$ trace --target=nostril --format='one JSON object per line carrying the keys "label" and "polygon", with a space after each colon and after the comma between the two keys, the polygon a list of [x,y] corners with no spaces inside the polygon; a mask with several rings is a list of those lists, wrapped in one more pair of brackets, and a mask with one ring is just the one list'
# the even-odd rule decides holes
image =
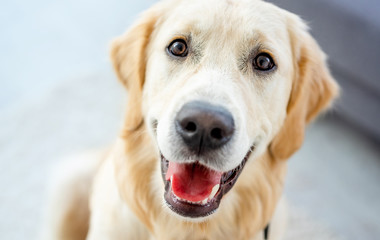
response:
{"label": "nostril", "polygon": [[190,121],[191,122],[188,122],[184,128],[186,131],[191,132],[195,132],[197,129],[197,127],[195,123]]}
{"label": "nostril", "polygon": [[210,135],[211,137],[215,139],[220,140],[223,138],[222,129],[218,128],[215,128],[211,130]]}

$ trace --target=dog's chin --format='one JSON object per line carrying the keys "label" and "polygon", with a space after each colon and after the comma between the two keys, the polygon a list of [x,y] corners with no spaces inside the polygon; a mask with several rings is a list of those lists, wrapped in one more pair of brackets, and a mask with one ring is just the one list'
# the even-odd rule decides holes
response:
{"label": "dog's chin", "polygon": [[[254,147],[251,147],[246,154],[239,165],[235,168],[226,172],[217,172],[198,162],[194,162],[186,164],[179,164],[171,162],[161,154],[161,171],[165,187],[164,199],[168,207],[175,213],[188,220],[195,221],[201,221],[216,212],[223,197],[235,184],[247,161]],[[168,176],[169,164],[182,165],[187,165],[180,168],[188,168],[190,172],[199,171],[204,178],[208,176],[207,172],[210,172],[214,181],[212,189],[209,187],[208,192],[200,199],[195,198],[185,192],[181,194],[176,193],[176,191],[182,192],[186,190],[173,186],[173,175]],[[188,180],[180,176],[182,182]],[[189,183],[190,182],[195,180],[188,179]],[[187,187],[190,191],[192,187]],[[193,170],[195,169],[201,169],[199,170]],[[192,177],[194,175],[188,175]],[[177,196],[181,195],[181,197]]]}

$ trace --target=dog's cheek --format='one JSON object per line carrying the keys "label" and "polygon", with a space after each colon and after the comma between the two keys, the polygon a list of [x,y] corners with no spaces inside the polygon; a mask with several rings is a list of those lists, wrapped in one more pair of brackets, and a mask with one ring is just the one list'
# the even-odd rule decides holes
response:
{"label": "dog's cheek", "polygon": [[272,89],[272,93],[268,97],[268,104],[267,108],[273,110],[268,113],[268,118],[272,127],[272,129],[268,136],[269,138],[273,138],[278,132],[284,123],[285,119],[287,115],[287,106],[289,101],[291,89],[291,78],[289,77],[281,76],[279,73],[276,78],[273,82],[274,87]]}
{"label": "dog's cheek", "polygon": [[148,81],[145,86],[143,96],[143,103],[142,103],[144,118],[145,122],[152,137],[157,141],[159,123],[164,122],[160,125],[167,125],[165,119],[167,119],[166,115],[168,111],[167,100],[161,93],[163,91],[156,91],[156,87],[154,86],[152,81]]}
{"label": "dog's cheek", "polygon": [[236,112],[237,119],[239,124],[238,129],[238,135],[245,135],[244,138],[248,138],[250,144],[254,143],[256,139],[259,132],[258,131],[260,124],[260,112],[258,108],[260,106],[260,102],[258,100],[257,94],[251,84],[249,84],[250,79],[243,79],[239,85],[235,89],[234,96],[235,97],[231,98],[233,102],[235,107],[234,111]]}
{"label": "dog's cheek", "polygon": [[175,160],[176,158],[173,149],[176,149],[175,132],[170,116],[164,115],[159,121],[157,127],[157,144],[159,149],[166,159]]}
{"label": "dog's cheek", "polygon": [[[266,96],[265,93],[265,86],[263,86],[259,89],[255,88],[254,85],[249,82],[253,80],[251,78],[245,79],[239,88],[239,91],[234,95],[239,96],[234,99],[240,117],[239,136],[240,139],[239,144],[245,141],[249,142],[250,146],[254,145],[254,150],[251,156],[254,159],[263,153],[270,141],[273,131],[273,116],[271,116],[273,109],[270,102],[270,95]],[[254,79],[259,81],[262,79]]]}

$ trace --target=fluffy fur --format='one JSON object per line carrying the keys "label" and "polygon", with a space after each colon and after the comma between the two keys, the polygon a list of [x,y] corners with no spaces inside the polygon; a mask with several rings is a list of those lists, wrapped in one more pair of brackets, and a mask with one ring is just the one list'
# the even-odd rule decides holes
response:
{"label": "fluffy fur", "polygon": [[[106,157],[99,160],[100,164],[89,173],[66,180],[66,186],[59,189],[67,201],[65,205],[55,204],[51,211],[60,213],[52,216],[55,226],[48,239],[86,239],[90,240],[147,239],[262,239],[262,229],[271,221],[270,240],[282,239],[284,210],[279,203],[282,196],[287,160],[302,144],[306,125],[325,109],[339,91],[327,68],[324,54],[308,32],[306,25],[298,17],[271,4],[262,1],[244,0],[166,0],[157,4],[143,14],[127,33],[115,40],[112,45],[111,57],[118,77],[128,90],[127,114],[121,136]],[[252,143],[255,147],[238,181],[228,194],[224,196],[217,212],[205,219],[194,221],[178,216],[165,206],[163,199],[164,188],[160,170],[160,152],[170,159],[181,162],[181,146],[171,125],[175,115],[184,103],[199,99],[224,106],[234,115],[236,126],[236,135],[218,156],[223,164],[208,166],[219,171],[226,171],[238,166]],[[171,40],[178,37],[191,38],[193,57],[185,61],[170,59],[165,50]],[[277,69],[269,74],[255,73],[249,63],[251,51],[265,51],[274,56]],[[79,189],[80,182],[85,183],[92,191]],[[89,205],[90,211],[83,212],[79,207],[85,208]],[[76,225],[76,218],[82,221]]]}

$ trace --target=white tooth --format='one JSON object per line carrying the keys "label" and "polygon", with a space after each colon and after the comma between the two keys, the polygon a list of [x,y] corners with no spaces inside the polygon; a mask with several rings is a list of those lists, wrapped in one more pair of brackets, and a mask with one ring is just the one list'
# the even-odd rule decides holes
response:
{"label": "white tooth", "polygon": [[170,178],[171,183],[173,183],[173,174]]}
{"label": "white tooth", "polygon": [[213,187],[212,191],[209,196],[208,199],[210,199],[214,198],[215,195],[219,189],[220,185],[218,184],[217,184]]}
{"label": "white tooth", "polygon": [[206,199],[205,199],[200,203],[203,205],[205,205],[208,201],[207,197]]}

